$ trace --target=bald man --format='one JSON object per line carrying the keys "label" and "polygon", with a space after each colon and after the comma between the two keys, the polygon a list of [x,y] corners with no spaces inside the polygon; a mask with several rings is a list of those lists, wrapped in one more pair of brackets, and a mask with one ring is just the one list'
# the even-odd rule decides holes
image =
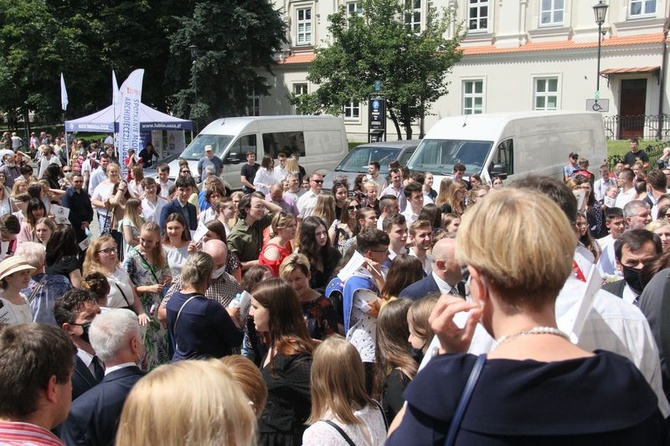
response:
{"label": "bald man", "polygon": [[423,298],[432,293],[443,293],[457,294],[463,297],[465,296],[465,289],[462,280],[463,278],[460,264],[455,259],[455,233],[438,241],[433,247],[432,256],[432,272],[423,279],[416,282],[400,292],[400,298],[407,298],[413,300],[418,300]]}
{"label": "bald man", "polygon": [[[233,276],[225,271],[227,263],[228,251],[226,244],[219,240],[210,240],[203,244],[202,251],[212,256],[215,265],[212,275],[212,280],[205,294],[205,298],[217,300],[225,308],[242,290],[240,286]],[[174,279],[160,306],[157,316],[159,321],[163,324],[167,324],[167,303],[173,294],[182,289],[182,284],[181,275],[177,275]]]}

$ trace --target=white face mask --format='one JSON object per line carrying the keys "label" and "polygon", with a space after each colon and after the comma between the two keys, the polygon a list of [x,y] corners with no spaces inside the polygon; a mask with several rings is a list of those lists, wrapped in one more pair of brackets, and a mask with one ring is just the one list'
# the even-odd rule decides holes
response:
{"label": "white face mask", "polygon": [[225,271],[226,265],[224,265],[224,266],[220,268],[213,271],[211,275],[212,280],[213,279],[217,279],[221,277]]}

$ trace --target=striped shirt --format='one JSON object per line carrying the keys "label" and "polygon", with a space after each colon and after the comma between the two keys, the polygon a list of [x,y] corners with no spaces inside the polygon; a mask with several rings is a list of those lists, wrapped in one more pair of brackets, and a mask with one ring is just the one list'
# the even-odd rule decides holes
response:
{"label": "striped shirt", "polygon": [[32,424],[20,422],[12,422],[0,421],[0,446],[65,446],[63,442],[52,433],[42,427]]}

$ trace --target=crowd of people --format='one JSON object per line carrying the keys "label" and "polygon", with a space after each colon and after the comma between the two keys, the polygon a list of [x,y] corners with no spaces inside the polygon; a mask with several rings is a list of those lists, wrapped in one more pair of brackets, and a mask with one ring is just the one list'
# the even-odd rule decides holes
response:
{"label": "crowd of people", "polygon": [[[636,140],[621,164],[599,166],[598,176],[590,172],[588,161],[571,152],[562,180],[528,175],[506,184],[497,176],[489,185],[459,162],[436,186],[431,172],[412,172],[393,162],[385,179],[376,161],[352,183],[337,177],[331,190],[323,191],[323,175],[302,169],[297,155],[280,153],[276,160],[249,152],[239,171],[244,191],[229,194],[220,176],[224,167],[209,145],[193,174],[185,160],[175,173],[147,148],[130,155],[122,169],[108,139],[98,144],[43,135],[24,146],[9,135],[4,137],[0,177],[0,443],[61,445],[212,444],[242,445],[573,444],[670,444],[666,420],[670,414],[670,376],[664,351],[670,347],[670,311],[665,299],[670,271],[670,172],[662,157],[653,169]],[[157,178],[144,177],[144,166],[156,165]]]}

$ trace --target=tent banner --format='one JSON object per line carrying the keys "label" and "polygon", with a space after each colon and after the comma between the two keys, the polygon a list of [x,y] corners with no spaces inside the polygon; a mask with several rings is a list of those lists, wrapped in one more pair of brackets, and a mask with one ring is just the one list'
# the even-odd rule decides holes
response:
{"label": "tent banner", "polygon": [[119,126],[116,138],[119,144],[120,151],[119,158],[121,165],[123,179],[127,178],[127,168],[128,150],[132,148],[135,150],[136,155],[139,154],[140,142],[140,109],[143,77],[144,73],[144,69],[139,69],[132,72],[120,88],[120,97],[116,107],[119,118]]}

